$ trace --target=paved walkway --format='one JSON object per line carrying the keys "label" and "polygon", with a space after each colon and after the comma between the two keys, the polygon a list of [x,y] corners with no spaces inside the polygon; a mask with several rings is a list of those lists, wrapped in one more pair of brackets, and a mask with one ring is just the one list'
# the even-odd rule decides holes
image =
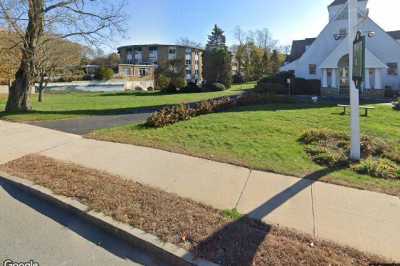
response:
{"label": "paved walkway", "polygon": [[71,213],[18,189],[13,185],[0,180],[0,264],[7,259],[17,262],[25,262],[33,260],[42,266],[65,265],[85,265],[89,266],[104,265],[114,265],[129,266],[150,265],[154,266],[165,265],[150,255],[133,247],[124,241],[95,227],[81,218]]}
{"label": "paved walkway", "polygon": [[[0,121],[0,163],[15,159],[30,153],[36,153],[57,159],[73,162],[88,167],[103,170],[155,187],[222,209],[236,208],[242,213],[249,213],[251,216],[273,224],[278,224],[311,234],[316,237],[330,240],[362,250],[395,259],[400,261],[400,199],[389,195],[359,190],[298,178],[251,170],[245,168],[143,147],[84,139],[78,136],[54,131],[29,125],[9,123]],[[321,176],[327,173],[322,171],[312,176]]]}
{"label": "paved walkway", "polygon": [[92,116],[83,118],[62,120],[50,121],[30,122],[29,124],[35,125],[46,128],[79,135],[84,135],[98,129],[109,128],[131,124],[143,122],[151,115],[154,110],[145,110],[144,110],[129,114],[111,115]]}

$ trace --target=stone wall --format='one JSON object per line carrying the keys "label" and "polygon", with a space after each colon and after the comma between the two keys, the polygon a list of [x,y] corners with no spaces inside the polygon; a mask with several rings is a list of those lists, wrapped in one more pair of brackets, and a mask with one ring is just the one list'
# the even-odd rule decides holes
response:
{"label": "stone wall", "polygon": [[[329,97],[330,96],[334,96],[349,97],[349,93],[350,94],[348,89],[340,89],[340,90],[337,88],[321,88],[321,96],[325,96]],[[371,89],[369,90],[365,90],[360,92],[361,97],[370,98],[384,98],[385,92],[386,91],[382,89],[380,90]]]}
{"label": "stone wall", "polygon": [[321,96],[339,96],[339,89],[337,88],[321,88]]}
{"label": "stone wall", "polygon": [[136,81],[126,81],[124,88],[125,91],[129,90],[130,91],[145,91],[154,90],[155,87],[154,80],[140,80]]}
{"label": "stone wall", "polygon": [[385,96],[385,91],[384,89],[376,90],[371,89],[371,90],[364,91],[361,93],[362,97],[375,98],[384,98]]}

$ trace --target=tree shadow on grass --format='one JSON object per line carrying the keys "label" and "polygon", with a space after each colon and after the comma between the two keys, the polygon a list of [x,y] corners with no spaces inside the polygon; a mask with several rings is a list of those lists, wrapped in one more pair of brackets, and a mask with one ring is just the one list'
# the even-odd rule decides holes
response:
{"label": "tree shadow on grass", "polygon": [[[3,180],[0,175],[0,187],[11,197],[36,211],[77,234],[88,241],[106,250],[112,254],[124,260],[128,260],[143,265],[167,265],[165,264],[160,264],[160,262],[146,256],[144,252],[131,246],[131,245],[117,237],[109,233],[104,231],[91,223],[78,216],[73,212],[63,209],[40,198],[18,188],[4,179]],[[50,242],[48,246],[52,246]]]}
{"label": "tree shadow on grass", "polygon": [[323,177],[337,171],[343,168],[326,168],[307,175],[288,188],[273,196],[267,201],[239,219],[230,223],[214,233],[209,237],[196,245],[191,251],[198,256],[211,260],[222,265],[228,265],[249,266],[254,265],[254,260],[259,249],[262,244],[266,239],[271,230],[271,226],[260,222],[263,219],[276,210],[292,198],[306,189]]}

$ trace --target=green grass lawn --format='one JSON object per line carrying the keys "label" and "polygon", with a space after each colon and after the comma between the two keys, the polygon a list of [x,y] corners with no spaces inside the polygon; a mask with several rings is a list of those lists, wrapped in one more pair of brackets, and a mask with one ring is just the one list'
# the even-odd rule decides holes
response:
{"label": "green grass lawn", "polygon": [[[240,108],[230,112],[218,113],[197,117],[189,121],[182,122],[163,128],[156,129],[144,127],[140,125],[133,125],[102,130],[92,133],[90,137],[99,139],[154,147],[163,149],[245,166],[255,169],[265,170],[302,177],[313,177],[321,175],[324,181],[366,189],[400,195],[400,181],[392,181],[363,176],[348,170],[333,171],[327,170],[311,161],[305,152],[303,145],[298,142],[300,135],[306,130],[312,128],[326,128],[348,132],[350,116],[340,114],[342,110],[336,107],[328,106],[266,105]],[[361,117],[362,134],[380,137],[400,145],[400,112],[393,111],[390,106],[376,105],[376,109],[367,117]]]}
{"label": "green grass lawn", "polygon": [[197,101],[212,98],[228,95],[233,95],[254,87],[254,83],[246,83],[248,84],[234,85],[228,90],[220,92],[197,93],[179,94],[162,94],[158,92],[137,92],[109,93],[71,92],[57,92],[45,94],[44,103],[38,103],[36,94],[32,96],[33,111],[25,114],[8,114],[3,112],[6,102],[6,96],[0,97],[0,118],[15,121],[37,121],[48,120],[67,119],[90,115],[105,115],[126,113],[134,111],[135,109],[150,108],[155,108],[163,105]]}

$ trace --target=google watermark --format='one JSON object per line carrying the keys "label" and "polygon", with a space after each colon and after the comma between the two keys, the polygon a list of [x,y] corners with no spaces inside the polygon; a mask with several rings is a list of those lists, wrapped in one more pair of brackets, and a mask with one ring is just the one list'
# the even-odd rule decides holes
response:
{"label": "google watermark", "polygon": [[10,259],[7,259],[3,261],[3,266],[40,266],[39,263],[34,261],[35,260],[31,260],[24,262],[17,262]]}

